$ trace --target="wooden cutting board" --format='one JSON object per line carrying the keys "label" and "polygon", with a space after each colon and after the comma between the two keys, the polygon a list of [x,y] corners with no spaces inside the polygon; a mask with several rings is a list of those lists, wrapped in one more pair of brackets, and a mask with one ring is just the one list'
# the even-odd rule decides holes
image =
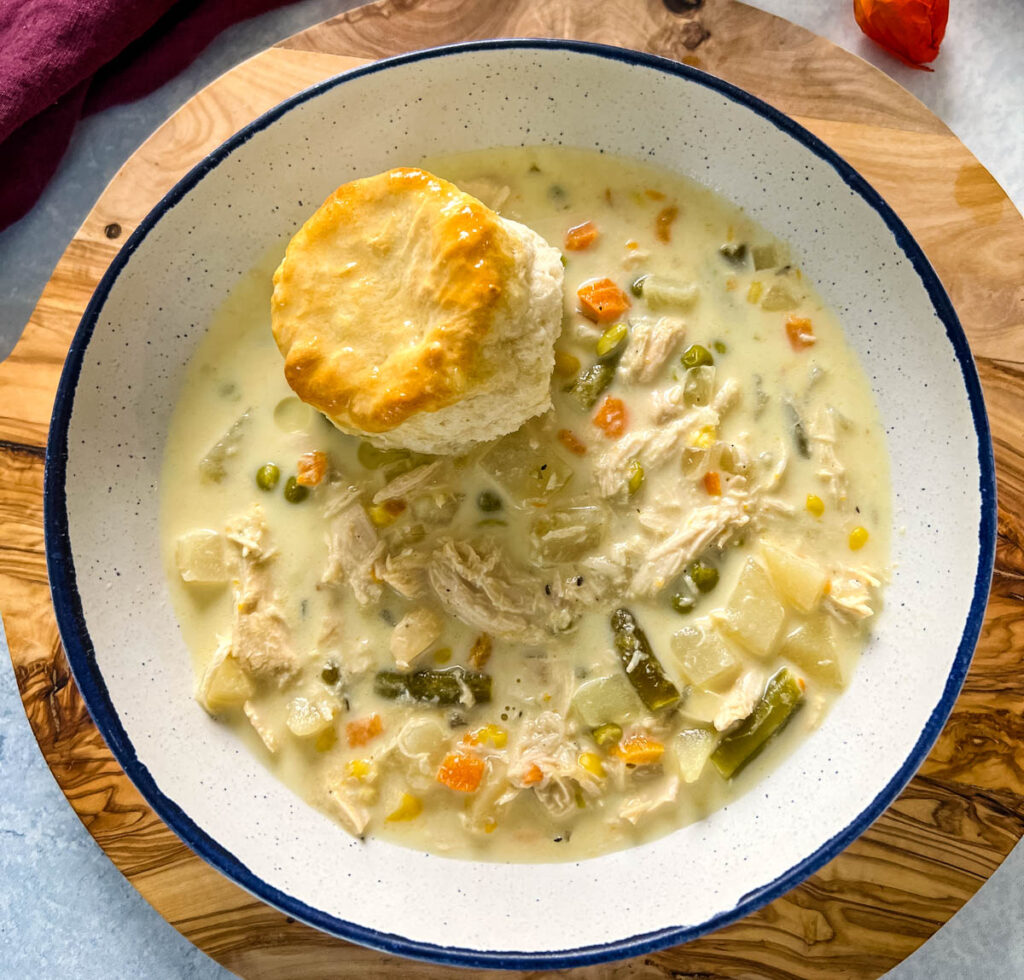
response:
{"label": "wooden cutting board", "polygon": [[391,958],[323,935],[260,903],[197,858],[158,820],[119,768],[90,719],[68,670],[48,597],[42,530],[43,457],[52,402],[66,350],[90,295],[124,239],[172,184],[208,151],[264,110],[305,87],[365,61],[425,46],[497,36],[551,36],[583,39],[643,49],[708,70],[758,95],[804,124],[847,158],[888,200],[920,241],[952,297],[977,359],[992,425],[999,482],[999,546],[992,594],[978,653],[950,721],[921,771],[888,811],[849,849],[796,889],[742,921],[682,947],[621,964],[577,970],[578,977],[875,978],[899,962],[937,930],[987,879],[1024,832],[1024,531],[1024,222],[994,180],[938,118],[888,77],[847,52],[783,20],[729,0],[380,0],[291,37],[225,74],[182,107],[125,163],[81,227],[55,270],[15,350],[0,368],[0,598],[15,672],[28,718],[57,781],[91,834],[137,889],[178,930],[226,967],[247,978],[448,977],[455,971]]}

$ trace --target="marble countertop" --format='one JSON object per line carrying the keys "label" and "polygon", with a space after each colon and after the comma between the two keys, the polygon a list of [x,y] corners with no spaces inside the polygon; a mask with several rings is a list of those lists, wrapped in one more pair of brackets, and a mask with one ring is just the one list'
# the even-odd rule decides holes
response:
{"label": "marble countertop", "polygon": [[[4,641],[0,640],[0,977],[104,977],[225,979],[231,975],[184,939],[149,906],[107,859],[69,807],[44,763],[21,708]],[[57,175],[30,214],[0,235],[0,357],[7,356],[62,251],[113,173],[156,126],[217,75],[279,39],[355,5],[351,0],[305,0],[234,26],[220,36],[185,72],[143,100],[100,113],[79,126]],[[910,70],[864,39],[853,21],[851,0],[758,0],[753,4],[799,23],[875,64],[911,91],[944,120],[1004,187],[1019,209],[1024,210],[1024,10],[1023,0],[952,0],[947,37],[933,74]],[[967,905],[916,953],[887,975],[888,980],[940,980],[970,976],[976,980],[1024,976],[1024,845],[1020,845]]]}

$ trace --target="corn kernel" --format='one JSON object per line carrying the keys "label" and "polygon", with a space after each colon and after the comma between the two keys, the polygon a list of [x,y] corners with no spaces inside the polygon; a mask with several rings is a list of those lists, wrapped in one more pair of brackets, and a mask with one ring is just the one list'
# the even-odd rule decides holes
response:
{"label": "corn kernel", "polygon": [[369,760],[361,759],[353,759],[348,762],[346,766],[346,773],[350,779],[362,780],[369,776],[371,771],[371,764]]}
{"label": "corn kernel", "polygon": [[627,470],[628,476],[627,486],[630,497],[637,492],[643,484],[645,476],[644,468],[637,458],[631,461]]}
{"label": "corn kernel", "polygon": [[442,647],[435,651],[432,656],[435,663],[442,664],[449,662],[452,655],[452,650],[448,647]]}
{"label": "corn kernel", "polygon": [[763,290],[763,286],[761,282],[755,279],[749,286],[747,294],[747,301],[752,304],[757,304],[762,296]]}
{"label": "corn kernel", "polygon": [[554,372],[564,377],[572,377],[580,370],[581,363],[578,357],[567,351],[556,349],[554,356]]}
{"label": "corn kernel", "polygon": [[858,526],[851,531],[849,537],[849,548],[855,551],[861,549],[867,543],[869,536],[868,532],[863,526]]}
{"label": "corn kernel", "polygon": [[336,730],[332,727],[328,727],[319,733],[315,741],[315,745],[316,751],[323,753],[329,751],[335,744],[337,740],[337,735]]}
{"label": "corn kernel", "polygon": [[600,758],[597,754],[589,752],[585,752],[580,754],[577,761],[580,766],[588,772],[599,778],[604,778],[606,774]]}
{"label": "corn kernel", "polygon": [[398,515],[394,513],[383,504],[372,504],[367,509],[367,513],[372,523],[377,527],[384,527],[388,526],[394,522]]}
{"label": "corn kernel", "polygon": [[806,500],[806,508],[813,516],[820,517],[824,514],[825,506],[821,498],[813,494],[808,494]]}
{"label": "corn kernel", "polygon": [[408,793],[404,792],[398,805],[386,818],[386,822],[395,822],[408,821],[416,818],[422,812],[423,806],[420,799]]}
{"label": "corn kernel", "polygon": [[489,834],[493,833],[497,826],[497,822],[495,818],[491,817],[486,817],[482,824],[484,833]]}
{"label": "corn kernel", "polygon": [[715,426],[707,425],[702,427],[690,437],[690,445],[695,448],[708,449],[713,445],[717,437],[717,431]]}
{"label": "corn kernel", "polygon": [[486,743],[490,743],[496,748],[504,748],[507,743],[507,732],[502,728],[494,724],[487,724],[475,730],[467,737],[466,741],[473,745],[478,745]]}

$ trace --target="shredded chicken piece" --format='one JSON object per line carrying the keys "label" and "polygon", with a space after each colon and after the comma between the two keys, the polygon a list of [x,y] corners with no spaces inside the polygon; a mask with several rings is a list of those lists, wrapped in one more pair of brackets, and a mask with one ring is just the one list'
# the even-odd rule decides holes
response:
{"label": "shredded chicken piece", "polygon": [[840,508],[844,508],[847,502],[848,484],[845,467],[840,461],[836,452],[836,411],[830,407],[824,407],[817,414],[813,425],[808,433],[818,468],[815,474],[827,484],[829,495],[833,504]]}
{"label": "shredded chicken piece", "polygon": [[466,193],[476,198],[494,211],[499,211],[512,195],[511,187],[497,178],[484,176],[476,179],[467,180],[460,182],[461,189]]}
{"label": "shredded chicken piece", "polygon": [[855,622],[872,617],[875,611],[872,605],[877,601],[876,591],[881,585],[881,581],[867,569],[862,567],[844,567],[831,577],[828,592],[823,603],[829,612],[841,621]]}
{"label": "shredded chicken piece", "polygon": [[379,600],[383,589],[374,574],[375,563],[383,556],[384,547],[361,504],[358,491],[352,488],[335,485],[329,488],[329,498],[324,510],[327,526],[328,562],[321,581],[326,585],[337,585],[347,582],[360,606]]}
{"label": "shredded chicken piece", "polygon": [[651,256],[649,250],[638,248],[627,248],[622,259],[622,267],[626,270],[636,268],[645,264]]}
{"label": "shredded chicken piece", "polygon": [[413,660],[439,638],[442,632],[443,624],[437,613],[426,607],[419,607],[409,611],[394,627],[390,639],[390,649],[397,666],[406,670]]}
{"label": "shredded chicken piece", "polygon": [[760,670],[747,670],[734,684],[730,691],[723,696],[722,702],[714,718],[713,724],[717,731],[724,731],[737,722],[747,718],[751,713],[764,692],[766,684],[764,672]]}
{"label": "shredded chicken piece", "polygon": [[389,500],[450,491],[449,483],[451,475],[450,468],[446,460],[440,460],[421,466],[396,477],[374,495],[372,503],[379,504]]}
{"label": "shredded chicken piece", "polygon": [[277,736],[274,730],[264,720],[253,703],[247,700],[243,706],[243,711],[267,749],[272,753],[276,753],[278,747]]}
{"label": "shredded chicken piece", "polygon": [[387,585],[404,598],[412,600],[421,598],[427,594],[429,587],[427,576],[427,568],[430,561],[429,554],[415,549],[407,548],[395,554],[388,554],[377,560],[374,569],[374,574],[377,579]]}
{"label": "shredded chicken piece", "polygon": [[281,684],[297,670],[297,658],[291,643],[290,633],[271,579],[269,564],[275,553],[267,542],[268,527],[262,507],[255,505],[246,512],[230,520],[226,529],[227,538],[239,547],[238,574],[234,591],[234,617],[230,644],[232,655],[245,672],[255,675],[274,676]]}
{"label": "shredded chicken piece", "polygon": [[546,634],[540,624],[545,623],[553,610],[553,604],[546,600],[541,585],[537,579],[515,565],[497,545],[486,541],[475,544],[443,538],[433,553],[427,571],[430,584],[441,603],[449,613],[468,625],[496,636],[531,643],[541,642]]}
{"label": "shredded chicken piece", "polygon": [[656,320],[637,318],[631,321],[629,342],[619,362],[618,370],[628,383],[646,383],[653,380],[672,352],[682,340],[687,328],[682,319],[665,316]]}
{"label": "shredded chicken piece", "polygon": [[622,806],[618,814],[619,819],[624,820],[635,826],[640,820],[653,811],[664,805],[674,802],[678,796],[680,781],[678,776],[673,775],[663,783],[660,791],[649,796],[638,796],[631,799]]}
{"label": "shredded chicken piece", "polygon": [[710,405],[691,409],[683,416],[673,421],[628,433],[619,440],[594,463],[594,477],[600,493],[606,497],[621,495],[627,486],[629,464],[635,459],[640,458],[648,474],[682,449],[688,434],[705,426],[717,427],[723,415],[735,404],[740,392],[740,384],[731,378],[725,381],[716,393]]}
{"label": "shredded chicken piece", "polygon": [[634,575],[629,587],[630,597],[654,596],[680,573],[687,564],[713,544],[721,545],[736,531],[750,523],[752,507],[749,491],[727,489],[715,503],[694,508],[688,512],[683,523],[661,540],[654,543],[647,552],[644,562]]}
{"label": "shredded chicken piece", "polygon": [[337,807],[340,821],[345,829],[355,836],[360,837],[365,832],[370,820],[370,811],[363,801],[358,799],[359,790],[339,783],[327,791]]}

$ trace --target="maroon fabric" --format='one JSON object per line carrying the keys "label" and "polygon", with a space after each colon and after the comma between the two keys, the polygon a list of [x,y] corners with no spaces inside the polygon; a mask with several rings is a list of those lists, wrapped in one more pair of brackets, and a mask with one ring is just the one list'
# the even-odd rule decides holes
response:
{"label": "maroon fabric", "polygon": [[56,169],[81,115],[144,96],[187,66],[218,33],[232,23],[284,4],[284,0],[0,0],[0,230],[27,213]]}

